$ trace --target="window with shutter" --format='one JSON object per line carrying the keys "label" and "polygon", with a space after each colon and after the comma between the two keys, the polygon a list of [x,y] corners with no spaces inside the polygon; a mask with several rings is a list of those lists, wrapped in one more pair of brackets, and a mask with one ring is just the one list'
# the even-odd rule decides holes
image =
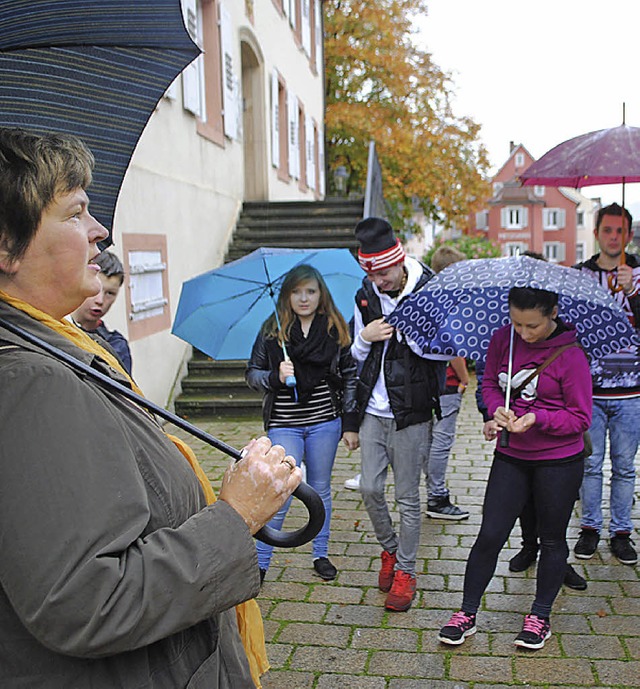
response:
{"label": "window with shutter", "polygon": [[315,189],[315,125],[313,120],[309,115],[306,119],[305,134],[306,132],[306,144],[305,148],[306,152],[306,174],[307,186],[311,189]]}
{"label": "window with shutter", "polygon": [[322,126],[318,125],[318,163],[317,168],[318,172],[317,181],[317,190],[321,197],[324,197],[326,188],[325,171],[324,139],[324,132]]}
{"label": "window with shutter", "polygon": [[235,73],[234,50],[234,38],[230,15],[224,6],[220,4],[221,55],[222,59],[223,87],[223,106],[224,134],[231,139],[238,139],[238,122],[240,114],[239,109],[240,102],[239,93],[239,80]]}
{"label": "window with shutter", "polygon": [[271,77],[271,152],[272,166],[276,168],[280,167],[280,152],[279,129],[279,80],[277,71],[273,70]]}
{"label": "window with shutter", "polygon": [[488,211],[484,210],[476,213],[476,229],[481,229],[483,230],[488,228]]}
{"label": "window with shutter", "polygon": [[528,210],[526,207],[518,206],[508,206],[501,209],[501,226],[506,229],[521,229],[527,226],[528,220]]}
{"label": "window with shutter", "polygon": [[126,284],[125,294],[127,314],[129,319],[128,334],[130,340],[136,340],[167,329],[171,326],[169,295],[167,241],[165,235],[123,233],[122,238],[123,257],[125,265]]}
{"label": "window with shutter", "polygon": [[289,90],[287,99],[288,103],[288,147],[289,167],[288,169],[290,177],[297,179],[299,178],[299,159],[298,130],[299,126],[298,121],[298,110],[297,97]]}
{"label": "window with shutter", "polygon": [[311,33],[310,0],[301,0],[301,35],[303,48],[308,57],[311,55]]}
{"label": "window with shutter", "polygon": [[543,252],[545,257],[548,261],[557,263],[565,260],[565,244],[560,242],[545,242],[543,246]]}
{"label": "window with shutter", "polygon": [[[183,94],[183,107],[201,119],[205,120],[204,95],[204,79],[203,56],[201,55],[186,67],[182,74]],[[195,0],[181,0],[185,25],[193,41],[202,48],[203,44],[202,37],[202,21],[200,3]]]}
{"label": "window with shutter", "polygon": [[556,230],[565,227],[566,222],[566,212],[564,209],[554,208],[543,209],[543,229],[548,230]]}
{"label": "window with shutter", "polygon": [[315,42],[315,69],[318,74],[323,74],[323,31],[321,5],[321,0],[314,0],[315,26],[314,24],[315,34],[313,38]]}

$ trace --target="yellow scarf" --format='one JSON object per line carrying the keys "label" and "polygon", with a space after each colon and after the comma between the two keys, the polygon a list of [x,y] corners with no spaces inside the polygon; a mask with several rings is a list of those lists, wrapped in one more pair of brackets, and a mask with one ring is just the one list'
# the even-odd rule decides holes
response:
{"label": "yellow scarf", "polygon": [[[123,375],[130,381],[133,390],[142,396],[141,391],[116,358],[81,329],[66,320],[58,320],[27,303],[0,290],[0,299],[17,309],[22,311],[63,336],[78,347],[103,359],[109,366]],[[260,678],[269,668],[266,651],[262,618],[257,602],[253,598],[236,606],[236,613],[238,628],[249,663],[252,677],[257,688],[261,688]],[[216,499],[214,489],[191,448],[182,440],[174,436],[166,434],[189,463],[200,482],[207,504],[212,504]]]}

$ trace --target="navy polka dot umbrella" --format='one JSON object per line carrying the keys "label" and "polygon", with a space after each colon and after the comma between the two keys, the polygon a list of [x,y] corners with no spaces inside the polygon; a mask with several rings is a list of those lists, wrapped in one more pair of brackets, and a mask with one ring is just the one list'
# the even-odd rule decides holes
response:
{"label": "navy polka dot umbrella", "polygon": [[120,187],[136,144],[157,103],[170,84],[200,52],[184,28],[180,0],[0,0],[0,126],[20,127],[35,131],[73,134],[84,140],[96,158],[93,183],[89,191],[92,214],[110,230]]}
{"label": "navy polka dot umbrella", "polygon": [[576,326],[578,340],[592,361],[597,360],[625,349],[638,347],[640,342],[623,309],[598,282],[577,270],[524,256],[503,258],[466,260],[452,264],[433,277],[420,291],[405,299],[389,317],[388,322],[417,344],[422,351],[466,357],[483,361],[492,335],[501,326],[509,323],[508,295],[510,288],[527,286],[559,293],[559,318]]}

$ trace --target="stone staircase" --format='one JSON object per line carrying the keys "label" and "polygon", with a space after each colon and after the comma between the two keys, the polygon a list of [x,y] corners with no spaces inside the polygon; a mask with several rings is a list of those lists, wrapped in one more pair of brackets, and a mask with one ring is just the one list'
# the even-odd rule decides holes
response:
{"label": "stone staircase", "polygon": [[[248,202],[244,204],[225,261],[235,260],[260,247],[311,248],[346,248],[356,251],[357,245],[352,231],[363,214],[363,200],[329,199],[319,202]],[[182,393],[175,399],[175,413],[185,418],[254,417],[260,415],[262,395],[251,390],[244,381],[245,360],[217,361],[194,349],[193,356],[189,362],[187,375],[181,382]]]}

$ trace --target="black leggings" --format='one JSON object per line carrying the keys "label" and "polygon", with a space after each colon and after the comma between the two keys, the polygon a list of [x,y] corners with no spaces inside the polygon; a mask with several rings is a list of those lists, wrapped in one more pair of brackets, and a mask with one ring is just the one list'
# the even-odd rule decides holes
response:
{"label": "black leggings", "polygon": [[549,466],[543,462],[513,463],[495,458],[489,475],[483,508],[483,518],[479,534],[471,550],[466,566],[462,609],[468,613],[476,613],[480,605],[481,599],[495,571],[499,554],[507,540],[516,520],[531,497],[535,503],[536,519],[540,540],[540,558],[537,570],[536,596],[531,609],[532,613],[542,617],[549,617],[553,603],[564,579],[568,549],[566,542],[566,531],[574,503],[583,477],[583,459]]}

